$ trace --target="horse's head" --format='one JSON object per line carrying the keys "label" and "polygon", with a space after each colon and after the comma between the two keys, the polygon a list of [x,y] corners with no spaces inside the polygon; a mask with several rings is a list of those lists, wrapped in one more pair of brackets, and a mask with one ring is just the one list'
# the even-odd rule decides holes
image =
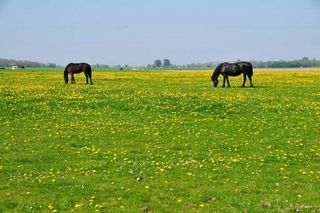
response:
{"label": "horse's head", "polygon": [[212,80],[213,82],[213,87],[217,87],[218,83],[218,79],[214,79]]}
{"label": "horse's head", "polygon": [[218,83],[218,78],[221,73],[221,69],[224,65],[226,63],[222,63],[220,64],[215,68],[213,73],[211,77],[211,79],[213,83],[213,87],[217,87]]}
{"label": "horse's head", "polygon": [[213,87],[217,87],[218,83],[218,76],[214,74],[211,76],[211,79],[213,83]]}

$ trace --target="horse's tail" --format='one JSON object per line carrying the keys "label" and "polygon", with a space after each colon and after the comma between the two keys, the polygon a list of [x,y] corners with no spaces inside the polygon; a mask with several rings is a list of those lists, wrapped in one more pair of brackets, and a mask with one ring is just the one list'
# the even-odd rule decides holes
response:
{"label": "horse's tail", "polygon": [[94,69],[93,70],[93,66],[92,68],[88,63],[88,70],[90,74],[91,74]]}
{"label": "horse's tail", "polygon": [[248,62],[249,71],[249,75],[252,76],[253,76],[253,68],[252,64]]}
{"label": "horse's tail", "polygon": [[68,81],[68,71],[69,65],[67,66],[66,67],[64,71],[64,80],[67,85]]}
{"label": "horse's tail", "polygon": [[90,65],[89,68],[89,75],[91,83],[92,85],[92,71],[94,70]]}
{"label": "horse's tail", "polygon": [[88,64],[85,64],[85,69],[84,67],[85,71],[85,72],[88,78],[89,78],[90,84],[94,84],[92,82],[92,71],[95,69],[93,68]]}

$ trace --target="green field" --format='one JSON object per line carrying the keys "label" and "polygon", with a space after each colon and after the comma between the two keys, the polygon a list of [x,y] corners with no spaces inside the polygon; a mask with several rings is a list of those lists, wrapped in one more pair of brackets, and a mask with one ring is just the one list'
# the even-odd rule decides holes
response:
{"label": "green field", "polygon": [[253,78],[254,88],[241,88],[242,77],[230,78],[231,88],[221,88],[221,83],[214,89],[210,81],[211,71],[164,71],[136,72],[97,71],[93,73],[93,86],[85,85],[84,75],[75,75],[77,85],[63,84],[62,70],[0,71],[0,212],[62,212],[66,211],[85,212],[237,212],[288,212],[293,211],[320,212],[320,71],[255,71]]}

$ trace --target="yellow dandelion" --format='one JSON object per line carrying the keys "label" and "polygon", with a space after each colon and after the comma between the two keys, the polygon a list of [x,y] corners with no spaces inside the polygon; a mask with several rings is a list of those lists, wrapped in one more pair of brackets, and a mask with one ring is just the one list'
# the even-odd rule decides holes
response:
{"label": "yellow dandelion", "polygon": [[76,203],[74,207],[76,208],[80,208],[84,205],[80,203]]}

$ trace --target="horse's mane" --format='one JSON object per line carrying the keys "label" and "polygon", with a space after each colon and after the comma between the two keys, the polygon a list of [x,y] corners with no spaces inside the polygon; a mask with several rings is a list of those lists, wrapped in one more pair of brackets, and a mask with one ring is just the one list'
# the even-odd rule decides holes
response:
{"label": "horse's mane", "polygon": [[223,64],[224,64],[226,63],[222,63],[218,65],[215,69],[213,73],[211,78],[212,80],[212,81],[219,76],[221,72],[221,68]]}

